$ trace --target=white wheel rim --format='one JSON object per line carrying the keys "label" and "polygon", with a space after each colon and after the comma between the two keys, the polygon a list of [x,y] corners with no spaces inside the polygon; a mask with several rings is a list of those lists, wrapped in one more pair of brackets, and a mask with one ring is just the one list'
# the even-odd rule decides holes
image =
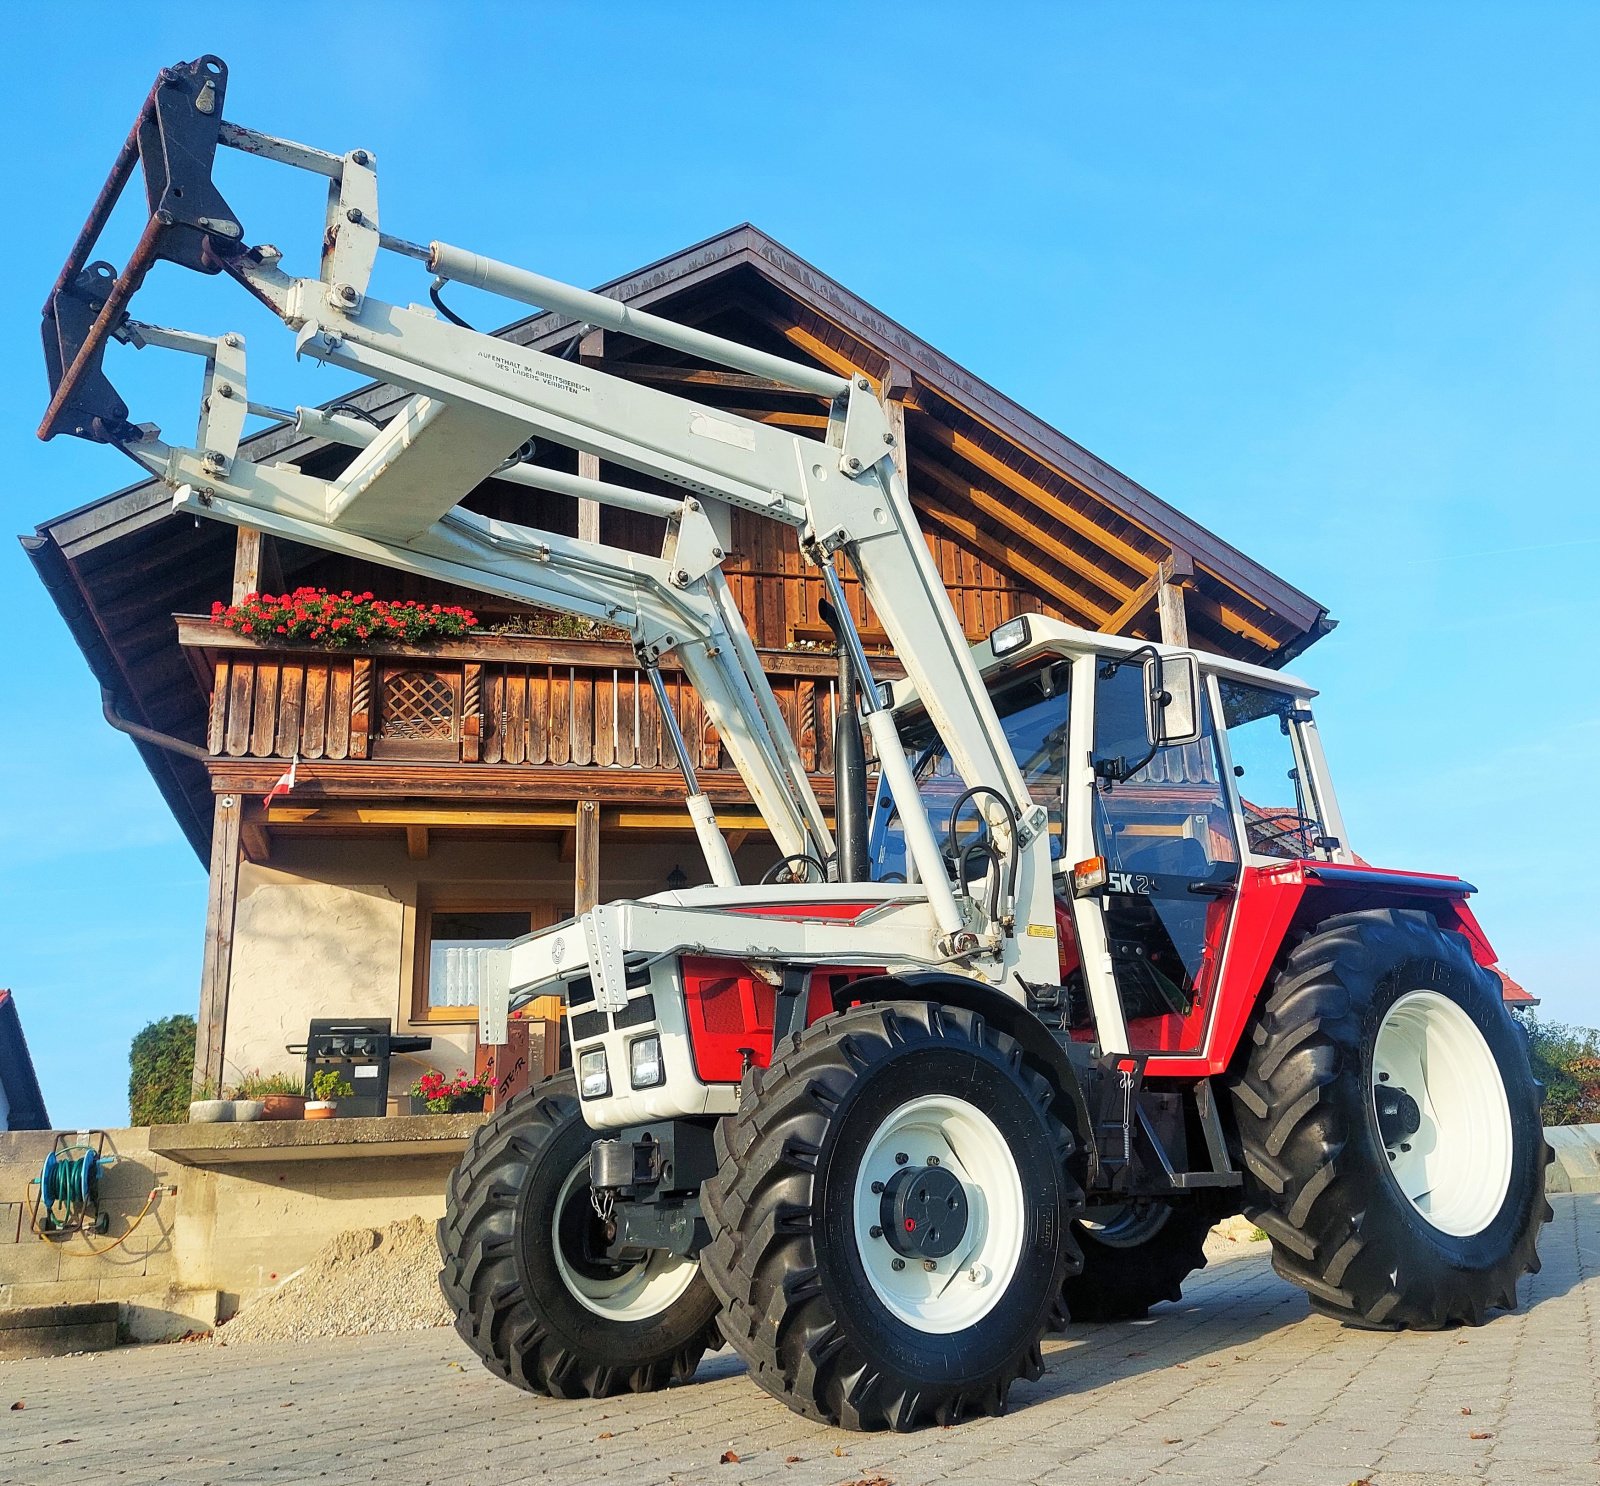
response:
{"label": "white wheel rim", "polygon": [[1411,1113],[1382,1135],[1392,1177],[1414,1209],[1435,1229],[1460,1238],[1483,1232],[1500,1212],[1510,1186],[1513,1146],[1509,1104],[1500,1070],[1482,1033],[1459,1004],[1434,991],[1414,991],[1397,998],[1383,1018],[1374,1047],[1372,1094],[1374,1118],[1399,1089],[1415,1102],[1416,1131],[1403,1134]]}
{"label": "white wheel rim", "polygon": [[1078,1221],[1101,1244],[1114,1248],[1137,1248],[1150,1241],[1164,1228],[1172,1213],[1171,1205],[1161,1202],[1141,1203],[1130,1202],[1092,1211]]}
{"label": "white wheel rim", "polygon": [[[921,1332],[947,1334],[975,1325],[997,1304],[1011,1282],[1020,1260],[1025,1224],[1024,1194],[1015,1159],[1001,1132],[984,1112],[960,1098],[937,1095],[912,1100],[893,1111],[870,1139],[857,1174],[854,1195],[857,1245],[866,1277],[875,1295],[894,1316]],[[871,1189],[874,1182],[888,1183],[902,1167],[942,1165],[958,1178],[968,1203],[967,1227],[954,1252],[934,1260],[930,1271],[921,1258],[900,1256],[885,1236],[871,1236],[881,1225],[883,1197]]]}
{"label": "white wheel rim", "polygon": [[698,1271],[698,1262],[661,1250],[652,1250],[644,1260],[614,1275],[600,1276],[586,1274],[572,1264],[563,1249],[560,1230],[561,1215],[579,1187],[584,1189],[581,1201],[588,1201],[588,1159],[587,1154],[563,1184],[556,1201],[551,1237],[556,1269],[568,1291],[587,1309],[605,1319],[621,1323],[641,1322],[664,1312],[684,1294]]}

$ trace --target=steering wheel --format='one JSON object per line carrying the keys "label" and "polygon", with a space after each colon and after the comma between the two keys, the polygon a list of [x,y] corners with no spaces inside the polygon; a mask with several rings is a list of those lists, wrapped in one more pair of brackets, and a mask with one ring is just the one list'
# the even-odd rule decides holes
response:
{"label": "steering wheel", "polygon": [[1314,818],[1297,812],[1275,811],[1273,820],[1260,822],[1247,822],[1247,840],[1251,850],[1258,850],[1264,846],[1283,841],[1297,834],[1301,836],[1303,846],[1308,850],[1314,849],[1309,833],[1321,830],[1321,822]]}

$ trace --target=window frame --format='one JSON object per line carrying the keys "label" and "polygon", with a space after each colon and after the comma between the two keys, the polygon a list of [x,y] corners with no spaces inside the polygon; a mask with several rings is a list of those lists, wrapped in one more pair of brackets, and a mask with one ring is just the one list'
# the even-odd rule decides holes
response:
{"label": "window frame", "polygon": [[476,1006],[452,1007],[431,1005],[428,999],[433,923],[436,915],[459,913],[526,913],[529,933],[552,925],[567,915],[558,903],[547,900],[459,896],[443,893],[420,895],[415,911],[415,927],[411,972],[410,1021],[414,1024],[477,1024],[480,1015]]}

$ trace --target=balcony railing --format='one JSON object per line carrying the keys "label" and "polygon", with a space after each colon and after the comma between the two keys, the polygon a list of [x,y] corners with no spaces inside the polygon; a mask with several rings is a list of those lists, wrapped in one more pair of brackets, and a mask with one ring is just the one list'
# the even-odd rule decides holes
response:
{"label": "balcony railing", "polygon": [[[678,765],[651,688],[625,643],[482,635],[423,646],[390,646],[356,653],[264,645],[213,626],[204,619],[182,616],[178,635],[211,698],[208,749],[218,759],[386,760],[441,764],[672,770]],[[837,699],[832,656],[768,650],[760,658],[808,770],[824,776],[832,770],[832,732]],[[698,771],[731,771],[730,761],[693,688],[668,660],[662,677]]]}

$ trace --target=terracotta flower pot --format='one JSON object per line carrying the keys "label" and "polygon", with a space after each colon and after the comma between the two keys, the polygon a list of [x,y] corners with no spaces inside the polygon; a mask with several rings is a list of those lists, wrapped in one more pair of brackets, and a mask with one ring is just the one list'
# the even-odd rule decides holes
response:
{"label": "terracotta flower pot", "polygon": [[262,1101],[263,1107],[262,1119],[270,1120],[296,1120],[304,1118],[307,1100],[303,1095],[280,1095],[267,1095]]}
{"label": "terracotta flower pot", "polygon": [[305,1120],[316,1120],[329,1119],[335,1117],[337,1113],[337,1105],[334,1101],[314,1100],[309,1100],[305,1102],[304,1115]]}

